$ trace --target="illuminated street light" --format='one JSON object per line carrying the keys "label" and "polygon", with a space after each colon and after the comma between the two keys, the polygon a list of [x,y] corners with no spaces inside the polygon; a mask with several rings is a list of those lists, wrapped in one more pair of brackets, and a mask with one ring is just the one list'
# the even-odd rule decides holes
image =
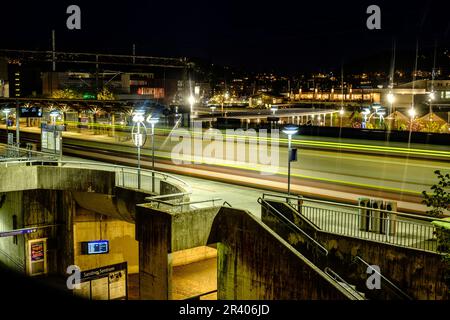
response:
{"label": "illuminated street light", "polygon": [[276,106],[270,106],[270,109],[272,112],[274,116],[275,114],[278,109]]}
{"label": "illuminated street light", "polygon": [[416,115],[416,111],[415,111],[414,107],[411,107],[408,111],[409,116],[413,119],[412,120],[414,119]]}
{"label": "illuminated street light", "polygon": [[339,110],[339,113],[342,117],[344,114],[344,109],[342,108]]}
{"label": "illuminated street light", "polygon": [[287,135],[288,135],[288,197],[290,194],[290,162],[293,161],[292,157],[291,140],[293,135],[297,134],[298,130],[298,127],[294,126],[286,126],[282,132]]}
{"label": "illuminated street light", "polygon": [[429,93],[429,99],[430,101],[434,101],[436,97],[435,94],[435,92],[433,91]]}
{"label": "illuminated street light", "polygon": [[157,117],[151,117],[151,114],[147,119],[146,121],[151,125],[151,134],[152,154],[152,192],[154,192],[155,188],[155,172],[154,174],[155,168],[155,156],[154,137],[154,129],[155,125],[159,122],[159,118]]}
{"label": "illuminated street light", "polygon": [[395,101],[395,97],[393,93],[392,94],[391,92],[387,94],[387,100],[391,105],[392,107],[392,105]]}
{"label": "illuminated street light", "polygon": [[188,102],[190,106],[190,124],[192,129],[193,125],[193,118],[192,120],[193,114],[193,107],[195,103],[195,97],[192,95],[190,95],[188,99]]}
{"label": "illuminated street light", "polygon": [[137,167],[138,175],[138,189],[142,188],[141,187],[141,178],[140,155],[140,151],[141,147],[145,144],[146,134],[146,129],[144,121],[145,120],[143,111],[136,111],[134,114],[132,119],[134,124],[132,128],[131,135],[132,133],[132,139],[137,148],[138,152],[138,169]]}

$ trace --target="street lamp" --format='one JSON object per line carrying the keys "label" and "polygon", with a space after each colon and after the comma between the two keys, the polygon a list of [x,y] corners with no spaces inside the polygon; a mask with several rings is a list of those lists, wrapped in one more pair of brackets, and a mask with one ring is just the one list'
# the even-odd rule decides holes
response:
{"label": "street lamp", "polygon": [[340,121],[340,128],[342,128],[342,122],[343,116],[345,112],[343,107],[341,107],[340,111],[339,109]]}
{"label": "street lamp", "polygon": [[[137,111],[133,116],[132,120],[134,124],[132,128],[132,139],[137,148],[138,152],[138,189],[141,189],[141,177],[140,156],[140,151],[141,147],[145,144],[146,134],[146,128],[144,122],[144,116],[143,112],[142,112]],[[143,130],[144,134],[141,133]]]}
{"label": "street lamp", "polygon": [[192,95],[190,95],[188,99],[188,101],[190,105],[190,123],[192,128],[193,119],[192,121],[193,113],[193,106],[195,103],[195,97]]}
{"label": "street lamp", "polygon": [[391,92],[387,94],[387,99],[388,103],[392,105],[395,101],[395,97],[393,93],[391,93]]}
{"label": "street lamp", "polygon": [[274,116],[275,114],[278,109],[276,106],[271,106],[270,109],[272,112]]}
{"label": "street lamp", "polygon": [[408,111],[408,113],[413,121],[413,119],[414,119],[416,115],[416,111],[415,111],[414,107],[411,107]]}
{"label": "street lamp", "polygon": [[292,155],[291,142],[292,136],[298,132],[298,127],[294,126],[288,126],[284,128],[283,133],[287,135],[288,135],[288,197],[290,194],[290,164],[293,159],[291,159]]}
{"label": "street lamp", "polygon": [[155,117],[151,117],[151,114],[147,119],[146,121],[151,125],[151,134],[152,154],[152,192],[154,192],[155,188],[155,176],[154,172],[155,168],[155,156],[154,137],[154,129],[155,125],[159,122],[159,118]]}

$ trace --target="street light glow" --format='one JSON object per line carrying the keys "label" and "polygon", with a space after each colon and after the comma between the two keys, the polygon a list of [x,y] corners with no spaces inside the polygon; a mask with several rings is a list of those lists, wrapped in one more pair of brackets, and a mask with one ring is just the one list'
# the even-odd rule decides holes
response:
{"label": "street light glow", "polygon": [[190,95],[188,99],[189,104],[192,105],[195,103],[195,97],[192,95]]}
{"label": "street light glow", "polygon": [[416,114],[416,112],[414,108],[415,107],[411,107],[408,112],[408,113],[412,119],[413,118],[414,118]]}
{"label": "street light glow", "polygon": [[143,113],[137,112],[133,115],[132,121],[135,123],[140,123],[144,121],[144,117]]}
{"label": "street light glow", "polygon": [[298,127],[290,126],[289,127],[285,127],[282,132],[289,136],[295,135],[298,131]]}
{"label": "street light glow", "polygon": [[146,121],[153,126],[157,124],[159,122],[159,118],[157,117],[152,117],[151,115],[147,117]]}
{"label": "street light glow", "polygon": [[390,93],[387,94],[387,101],[391,104],[393,104],[395,102],[395,98],[394,94],[390,92]]}

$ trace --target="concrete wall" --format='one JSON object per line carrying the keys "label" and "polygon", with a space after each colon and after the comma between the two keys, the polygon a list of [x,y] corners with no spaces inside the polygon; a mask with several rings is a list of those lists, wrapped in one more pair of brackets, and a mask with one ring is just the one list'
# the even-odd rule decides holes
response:
{"label": "concrete wall", "polygon": [[[0,193],[0,231],[8,231],[13,230],[13,216],[16,215],[18,226],[23,226],[23,220],[22,199],[23,193],[21,192]],[[0,238],[0,263],[13,270],[21,272],[25,272],[25,244],[23,236],[17,236],[17,245],[14,241],[14,237],[6,237]]]}
{"label": "concrete wall", "polygon": [[[361,263],[353,263],[355,256],[359,256],[371,265],[378,265],[382,274],[411,297],[417,299],[440,300],[449,298],[449,289],[445,283],[444,274],[446,267],[441,255],[416,249],[397,246],[385,243],[350,237],[326,232],[316,229],[298,215],[283,209],[287,204],[270,200],[270,204],[282,212],[295,224],[314,238],[329,251],[326,261],[322,258],[313,257],[316,264],[321,265],[325,263],[330,266],[349,283],[356,285],[359,290],[366,292],[368,297],[374,299],[395,299],[392,290],[367,290],[365,283],[368,276],[366,272],[367,267]],[[262,220],[291,244],[305,254],[310,253],[305,236],[298,232],[286,228],[284,223],[273,215],[268,213],[262,207]]]}
{"label": "concrete wall", "polygon": [[348,293],[337,285],[327,276],[259,220],[246,211],[226,207],[222,207],[214,222],[210,239],[210,243],[217,243],[218,255],[218,299],[233,299],[244,300],[248,299],[281,300],[314,300],[318,299],[333,300],[350,299]]}
{"label": "concrete wall", "polygon": [[38,189],[61,190],[86,191],[107,194],[112,194],[115,183],[115,173],[106,171],[52,166],[36,166],[14,165],[0,168],[0,192],[18,191]]}
{"label": "concrete wall", "polygon": [[[74,219],[74,264],[78,266],[83,270],[93,269],[104,266],[124,262],[128,262],[128,273],[137,273],[139,257],[138,250],[138,243],[135,239],[135,227],[134,223],[130,223],[104,216],[79,208]],[[94,240],[109,240],[110,250],[108,254],[88,255],[81,254],[81,242],[86,241],[92,241]]]}
{"label": "concrete wall", "polygon": [[177,251],[200,246],[217,244],[217,251],[219,264],[218,277],[219,299],[349,299],[348,293],[338,286],[320,270],[316,268],[305,258],[248,212],[224,207],[200,209],[181,213],[172,213],[154,208],[149,204],[137,205],[136,228],[136,238],[139,242],[140,299],[171,299],[172,265]]}
{"label": "concrete wall", "polygon": [[423,300],[445,300],[449,299],[449,289],[445,283],[444,274],[447,267],[443,261],[441,255],[435,253],[385,244],[371,241],[336,235],[324,232],[318,233],[318,239],[329,251],[330,259],[334,260],[336,265],[341,265],[334,271],[348,274],[351,282],[357,284],[364,285],[367,276],[361,268],[358,272],[347,272],[351,269],[348,262],[352,260],[354,256],[358,255],[370,264],[379,265],[382,274],[413,298]]}
{"label": "concrete wall", "polygon": [[219,211],[220,207],[209,207],[211,208],[198,209],[172,214],[171,243],[170,252],[175,252],[177,251],[207,245],[213,223],[216,216]]}
{"label": "concrete wall", "polygon": [[39,226],[44,228],[38,229],[37,232],[17,236],[17,244],[14,244],[14,237],[10,237],[0,238],[0,261],[9,267],[20,272],[25,272],[28,259],[26,247],[29,240],[47,238],[47,269],[49,274],[65,274],[65,269],[68,265],[73,264],[71,222],[70,216],[73,212],[75,204],[69,193],[57,190],[27,190],[21,191],[4,193],[4,202],[0,209],[0,219],[1,223],[0,230],[5,231],[13,230],[12,219],[12,215],[17,215],[17,224],[16,229]]}
{"label": "concrete wall", "polygon": [[114,218],[132,223],[135,221],[135,208],[136,204],[145,202],[145,198],[152,194],[136,191],[138,190],[116,187],[114,190],[114,195],[89,192],[73,192],[75,198],[77,202],[82,208],[99,213]]}
{"label": "concrete wall", "polygon": [[140,299],[149,300],[167,300],[171,298],[171,267],[168,254],[171,246],[171,216],[165,212],[153,210],[151,212],[144,206],[138,206],[136,214],[136,238],[139,242],[139,277]]}

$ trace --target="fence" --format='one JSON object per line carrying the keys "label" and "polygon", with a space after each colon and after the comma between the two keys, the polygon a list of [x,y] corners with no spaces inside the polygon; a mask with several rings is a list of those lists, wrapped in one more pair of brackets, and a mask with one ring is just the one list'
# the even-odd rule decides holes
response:
{"label": "fence", "polygon": [[269,194],[263,194],[264,198],[274,198],[283,199],[300,214],[305,218],[309,220],[320,229],[327,232],[353,237],[382,242],[400,246],[419,249],[433,252],[437,251],[437,242],[435,232],[435,228],[431,222],[436,221],[440,219],[385,210],[337,203],[292,196],[288,197],[284,196]]}

